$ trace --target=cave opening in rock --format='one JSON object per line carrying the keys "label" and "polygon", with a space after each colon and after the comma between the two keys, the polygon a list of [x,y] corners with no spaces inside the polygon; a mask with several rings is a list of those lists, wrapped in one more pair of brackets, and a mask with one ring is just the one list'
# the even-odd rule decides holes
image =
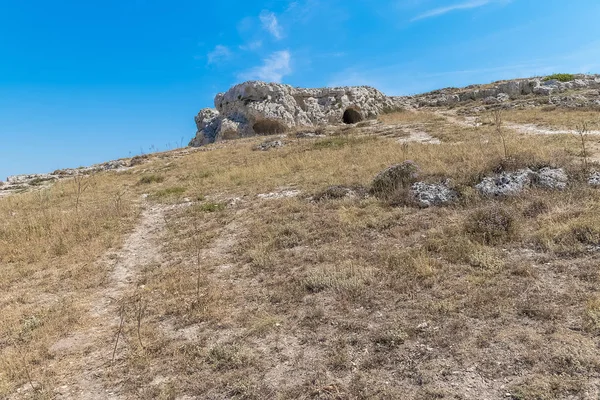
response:
{"label": "cave opening in rock", "polygon": [[354,124],[362,121],[364,119],[363,118],[361,114],[356,108],[350,107],[344,111],[343,118],[343,123],[348,124]]}
{"label": "cave opening in rock", "polygon": [[270,135],[282,133],[286,132],[287,128],[283,123],[277,120],[269,119],[266,119],[255,122],[253,126],[253,129],[256,134],[263,135]]}

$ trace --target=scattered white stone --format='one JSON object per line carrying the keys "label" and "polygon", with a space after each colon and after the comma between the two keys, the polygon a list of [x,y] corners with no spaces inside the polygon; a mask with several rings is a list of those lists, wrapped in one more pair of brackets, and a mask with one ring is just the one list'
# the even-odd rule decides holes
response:
{"label": "scattered white stone", "polygon": [[266,141],[260,144],[253,148],[254,150],[265,151],[272,149],[279,148],[284,146],[283,142],[279,140],[274,140],[276,141]]}
{"label": "scattered white stone", "polygon": [[286,190],[284,191],[278,192],[274,192],[263,194],[258,194],[257,197],[264,200],[268,200],[286,198],[297,197],[302,192],[298,190]]}

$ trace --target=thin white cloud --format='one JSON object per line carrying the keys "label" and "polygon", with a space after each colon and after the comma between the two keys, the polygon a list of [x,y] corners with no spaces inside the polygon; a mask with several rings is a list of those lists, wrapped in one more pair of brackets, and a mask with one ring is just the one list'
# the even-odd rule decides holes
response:
{"label": "thin white cloud", "polygon": [[214,50],[207,54],[207,64],[216,64],[228,60],[232,57],[232,53],[230,49],[226,46],[221,45],[217,45]]}
{"label": "thin white cloud", "polygon": [[259,17],[263,28],[271,34],[275,39],[280,40],[283,36],[282,29],[280,25],[276,15],[272,12],[263,9]]}
{"label": "thin white cloud", "polygon": [[289,51],[285,50],[275,52],[263,60],[263,65],[255,67],[243,73],[239,74],[239,78],[243,80],[254,80],[256,79],[271,82],[281,83],[283,77],[292,73],[292,69],[290,65],[291,61],[291,55]]}
{"label": "thin white cloud", "polygon": [[[455,11],[461,10],[465,10],[477,8],[485,6],[489,4],[498,2],[498,0],[470,0],[465,2],[448,6],[432,9],[420,14],[415,17],[411,19],[411,22],[429,18],[441,16],[448,13]],[[507,3],[507,0],[503,1]]]}
{"label": "thin white cloud", "polygon": [[248,51],[253,51],[258,49],[262,47],[263,43],[261,40],[256,40],[243,45],[238,46],[241,50]]}

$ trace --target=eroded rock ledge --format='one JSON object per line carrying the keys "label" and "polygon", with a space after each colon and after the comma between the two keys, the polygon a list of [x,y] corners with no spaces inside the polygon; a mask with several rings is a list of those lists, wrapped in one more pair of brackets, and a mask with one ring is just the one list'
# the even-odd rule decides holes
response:
{"label": "eroded rock ledge", "polygon": [[367,119],[374,118],[382,112],[398,107],[398,102],[369,86],[310,89],[295,88],[288,85],[251,81],[234,86],[225,93],[218,94],[215,99],[215,109],[210,108],[202,109],[195,118],[197,129],[196,137],[190,142],[190,146],[200,146],[218,141],[258,135],[282,133],[296,127],[312,127],[325,124],[354,123]]}

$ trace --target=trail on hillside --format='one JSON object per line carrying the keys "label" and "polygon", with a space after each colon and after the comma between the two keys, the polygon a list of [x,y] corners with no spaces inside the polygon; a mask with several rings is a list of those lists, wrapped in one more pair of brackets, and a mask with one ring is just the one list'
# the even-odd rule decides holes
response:
{"label": "trail on hillside", "polygon": [[[580,132],[576,130],[562,129],[555,129],[534,124],[530,124],[516,123],[507,121],[502,124],[507,128],[516,132],[524,134],[546,135],[561,134],[569,134],[576,135]],[[476,127],[481,125],[477,117],[470,117],[466,116],[460,119],[455,113],[444,111],[436,111],[435,114],[444,117],[449,122],[464,127]],[[594,135],[600,135],[600,130],[588,130],[585,134]]]}
{"label": "trail on hillside", "polygon": [[[576,135],[580,133],[575,130],[556,129],[552,129],[543,127],[533,124],[521,124],[508,122],[504,125],[510,129],[511,129],[520,133],[529,134],[543,135],[562,134],[569,134]],[[596,130],[590,130],[585,133],[591,135],[600,135],[600,131]]]}
{"label": "trail on hillside", "polygon": [[124,399],[119,387],[105,387],[104,383],[111,372],[111,364],[114,350],[117,360],[121,348],[125,346],[123,338],[117,341],[117,336],[121,321],[120,314],[123,300],[134,293],[137,286],[136,282],[143,266],[161,261],[161,252],[160,239],[165,227],[165,212],[174,206],[154,205],[145,204],[139,224],[125,240],[122,248],[105,255],[98,263],[108,263],[112,268],[107,286],[90,301],[88,328],[75,333],[58,341],[50,348],[50,352],[57,356],[66,358],[71,365],[62,378],[59,387],[55,389],[58,399]]}

